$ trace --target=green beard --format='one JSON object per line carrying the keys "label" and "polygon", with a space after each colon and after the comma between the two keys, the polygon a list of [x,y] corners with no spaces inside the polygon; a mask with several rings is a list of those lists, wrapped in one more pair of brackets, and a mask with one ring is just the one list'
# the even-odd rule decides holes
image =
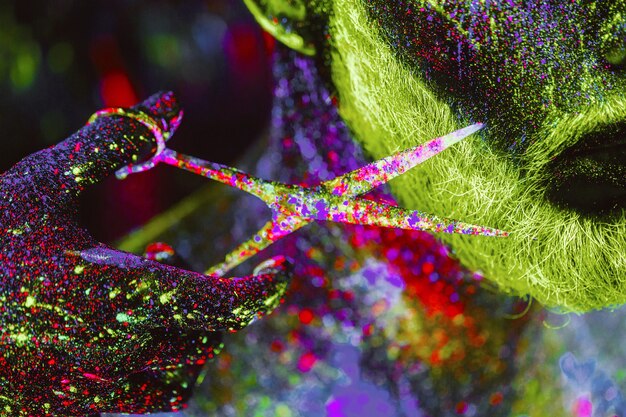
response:
{"label": "green beard", "polygon": [[[609,221],[601,221],[559,208],[545,198],[547,190],[545,168],[552,158],[583,134],[598,126],[626,119],[626,99],[616,94],[604,99],[602,104],[587,106],[580,114],[572,115],[553,110],[548,110],[535,139],[517,162],[488,147],[489,131],[481,138],[475,135],[392,182],[392,190],[402,206],[442,216],[509,231],[510,237],[503,239],[441,234],[441,239],[452,247],[455,254],[465,266],[479,272],[505,292],[522,296],[530,295],[544,305],[579,312],[619,305],[626,303],[626,218],[623,214]],[[335,0],[330,22],[332,38],[331,57],[332,78],[339,95],[340,113],[352,130],[356,139],[373,158],[381,158],[469,124],[469,120],[455,114],[448,104],[439,99],[426,82],[402,64],[378,35],[359,0]]]}

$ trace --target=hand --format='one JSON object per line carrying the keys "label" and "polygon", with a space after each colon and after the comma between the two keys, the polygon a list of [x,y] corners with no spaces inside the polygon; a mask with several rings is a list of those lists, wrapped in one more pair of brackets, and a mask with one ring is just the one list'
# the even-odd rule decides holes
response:
{"label": "hand", "polygon": [[[81,415],[105,412],[141,412],[180,409],[188,399],[194,383],[205,361],[217,353],[221,345],[218,331],[236,331],[276,307],[287,286],[288,265],[281,259],[273,259],[254,276],[242,278],[218,278],[180,269],[113,249],[95,240],[77,221],[77,197],[84,188],[103,179],[117,169],[137,160],[142,151],[155,149],[155,140],[150,130],[136,119],[122,116],[100,117],[57,146],[29,155],[0,177],[0,415]],[[165,132],[172,133],[180,119],[179,105],[171,92],[153,96],[128,111],[145,113],[162,126]]]}

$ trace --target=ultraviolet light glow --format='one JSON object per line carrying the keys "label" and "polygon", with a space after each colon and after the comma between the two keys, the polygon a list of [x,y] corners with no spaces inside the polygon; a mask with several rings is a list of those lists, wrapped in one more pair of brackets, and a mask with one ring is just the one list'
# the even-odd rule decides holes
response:
{"label": "ultraviolet light glow", "polygon": [[[273,212],[272,218],[253,236],[228,254],[223,262],[208,269],[205,273],[217,276],[221,276],[271,244],[315,220],[396,228],[408,230],[416,230],[496,237],[508,237],[508,232],[496,229],[443,218],[418,211],[413,211],[359,197],[364,194],[400,175],[481,129],[483,125],[478,123],[377,161],[318,185],[310,187],[267,181],[230,167],[181,154],[166,147],[165,143],[169,138],[152,118],[144,113],[134,112],[119,108],[108,108],[97,112],[89,119],[89,124],[99,117],[115,115],[133,118],[148,127],[153,133],[157,141],[156,154],[146,162],[127,166],[115,174],[121,179],[130,174],[145,171],[163,163],[215,180],[249,193],[263,200]],[[172,131],[180,124],[181,112]]]}

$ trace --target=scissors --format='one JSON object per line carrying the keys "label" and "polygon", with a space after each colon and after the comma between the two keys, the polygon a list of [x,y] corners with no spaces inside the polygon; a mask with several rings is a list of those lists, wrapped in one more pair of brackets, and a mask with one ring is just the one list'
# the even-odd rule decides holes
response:
{"label": "scissors", "polygon": [[[180,123],[182,111],[174,127],[166,131],[149,115],[120,108],[107,108],[97,112],[89,119],[89,124],[99,117],[115,115],[130,117],[139,121],[152,131],[157,141],[157,150],[151,158],[144,162],[129,165],[117,171],[116,176],[121,179],[131,174],[146,171],[161,163],[173,166],[212,179],[254,195],[263,201],[272,210],[272,218],[251,237],[226,255],[224,261],[209,268],[205,273],[209,275],[222,276],[273,243],[316,220],[414,230],[495,237],[506,237],[510,234],[503,230],[466,223],[367,199],[363,195],[399,176],[483,128],[483,124],[477,123],[374,162],[335,178],[310,187],[265,180],[231,167],[182,154],[166,147],[166,143]],[[264,268],[263,262],[257,268]]]}

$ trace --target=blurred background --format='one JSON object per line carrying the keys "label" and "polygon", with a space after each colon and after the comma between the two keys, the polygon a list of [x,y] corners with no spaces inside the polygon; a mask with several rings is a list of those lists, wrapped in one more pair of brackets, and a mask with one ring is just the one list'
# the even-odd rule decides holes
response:
{"label": "blurred background", "polygon": [[[60,0],[52,2],[40,0],[28,2],[0,1],[0,146],[0,172],[5,171],[26,155],[59,142],[84,125],[90,115],[100,108],[112,106],[130,106],[159,90],[174,90],[185,108],[184,122],[170,143],[176,150],[216,162],[234,164],[238,156],[261,135],[268,122],[271,102],[271,76],[270,57],[274,40],[262,32],[240,0],[130,1],[94,1]],[[121,181],[111,178],[86,192],[81,202],[82,223],[99,239],[106,242],[114,241],[206,183],[205,179],[165,166]]]}

